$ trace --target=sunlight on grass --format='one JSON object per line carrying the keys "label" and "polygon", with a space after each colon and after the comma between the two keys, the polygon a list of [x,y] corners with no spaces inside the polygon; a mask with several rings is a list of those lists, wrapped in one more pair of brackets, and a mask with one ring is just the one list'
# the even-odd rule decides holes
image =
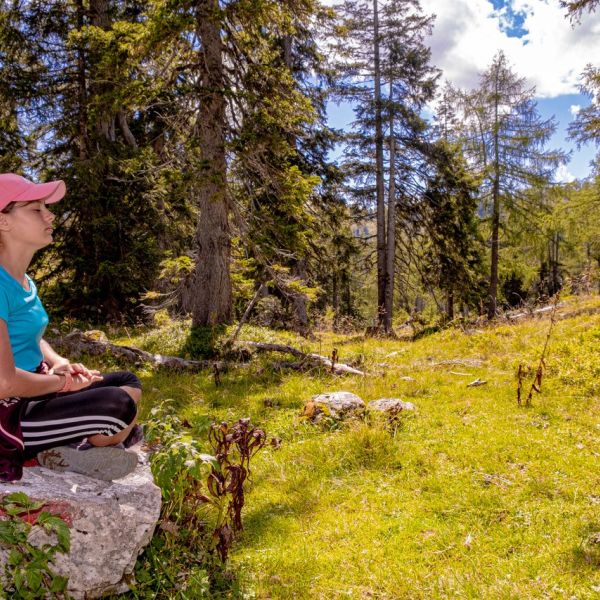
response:
{"label": "sunlight on grass", "polygon": [[[261,598],[597,598],[600,594],[600,571],[586,561],[580,547],[588,532],[600,530],[599,458],[600,404],[598,397],[600,366],[600,298],[566,302],[551,340],[541,395],[534,395],[532,409],[517,408],[515,372],[519,362],[536,365],[550,324],[546,317],[468,331],[445,330],[413,342],[322,333],[312,340],[247,326],[239,338],[286,343],[328,356],[337,347],[341,361],[361,365],[367,376],[336,377],[317,368],[308,374],[271,367],[281,356],[257,356],[251,363],[224,373],[218,388],[210,374],[188,375],[143,371],[146,408],[169,397],[194,434],[203,437],[211,420],[232,420],[245,416],[283,441],[280,451],[268,450],[256,458],[245,511],[245,531],[231,558],[246,588]],[[399,397],[416,404],[416,414],[403,418],[395,434],[363,421],[345,423],[334,429],[315,427],[299,417],[303,404],[317,393],[337,390],[353,391],[367,402],[382,397]],[[184,327],[170,323],[157,332],[144,332],[126,342],[155,351],[178,348]],[[471,388],[466,385],[479,377],[488,384]]]}

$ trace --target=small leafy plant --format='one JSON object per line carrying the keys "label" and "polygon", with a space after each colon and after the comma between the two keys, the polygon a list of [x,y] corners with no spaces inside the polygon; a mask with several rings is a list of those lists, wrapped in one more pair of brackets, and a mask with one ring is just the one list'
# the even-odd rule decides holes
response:
{"label": "small leafy plant", "polygon": [[[0,547],[6,548],[8,554],[5,567],[5,591],[9,593],[11,598],[27,600],[39,598],[69,599],[66,590],[68,579],[53,572],[49,565],[57,553],[68,553],[70,548],[70,531],[68,525],[61,518],[43,510],[45,502],[31,500],[22,491],[4,496],[0,502],[3,517],[0,521]],[[36,543],[37,538],[43,543]]]}
{"label": "small leafy plant", "polygon": [[156,483],[161,488],[164,500],[158,533],[138,565],[136,573],[138,587],[152,589],[157,598],[170,597],[183,591],[190,597],[208,598],[225,588],[232,597],[243,597],[241,590],[235,591],[236,582],[225,566],[230,549],[237,535],[242,529],[242,512],[245,502],[245,485],[249,479],[251,459],[266,445],[266,432],[251,425],[249,419],[241,419],[232,425],[225,423],[212,423],[208,430],[208,444],[212,452],[208,453],[202,443],[190,434],[189,425],[175,416],[168,402],[152,410],[147,427],[147,436],[152,451],[151,464]]}
{"label": "small leafy plant", "polygon": [[238,420],[231,428],[226,422],[212,425],[209,434],[209,441],[215,454],[214,460],[210,460],[211,471],[207,479],[207,495],[202,496],[202,500],[215,508],[217,516],[209,550],[216,550],[222,562],[226,560],[236,534],[243,529],[241,514],[245,502],[244,485],[250,473],[250,460],[266,444],[266,435],[264,431],[250,426],[250,420],[246,418]]}

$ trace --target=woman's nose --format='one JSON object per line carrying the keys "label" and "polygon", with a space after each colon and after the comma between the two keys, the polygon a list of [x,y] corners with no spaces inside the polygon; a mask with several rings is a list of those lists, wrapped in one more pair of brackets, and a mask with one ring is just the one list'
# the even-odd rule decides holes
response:
{"label": "woman's nose", "polygon": [[55,216],[45,205],[44,208],[44,219],[51,223],[54,221],[55,217]]}

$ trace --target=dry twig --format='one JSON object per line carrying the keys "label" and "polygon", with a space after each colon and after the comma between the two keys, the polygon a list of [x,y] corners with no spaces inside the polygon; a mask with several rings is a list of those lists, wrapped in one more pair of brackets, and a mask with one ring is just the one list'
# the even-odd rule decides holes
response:
{"label": "dry twig", "polygon": [[[538,364],[532,384],[523,406],[530,407],[532,402],[533,392],[541,393],[541,388],[544,370],[546,369],[546,364],[545,360],[552,331],[556,320],[560,297],[560,292],[558,292],[555,297],[552,307],[550,322],[544,345]],[[523,384],[527,375],[532,369],[520,363],[518,369],[517,376],[518,380],[517,389],[517,402],[520,407],[522,404],[522,392]]]}

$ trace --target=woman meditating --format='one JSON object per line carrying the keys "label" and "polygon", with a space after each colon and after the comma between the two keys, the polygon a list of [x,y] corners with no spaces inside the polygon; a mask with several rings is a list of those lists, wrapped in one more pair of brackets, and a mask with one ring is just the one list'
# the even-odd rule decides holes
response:
{"label": "woman meditating", "polygon": [[40,465],[59,470],[70,470],[101,479],[110,480],[122,477],[134,470],[137,464],[137,455],[124,449],[139,440],[141,431],[135,424],[138,403],[141,397],[141,384],[136,376],[127,372],[103,374],[72,362],[56,353],[42,337],[49,320],[34,283],[26,273],[35,252],[51,243],[54,217],[48,206],[60,200],[65,194],[65,185],[61,180],[38,185],[16,174],[0,174],[0,480],[8,481],[21,479],[23,462],[36,457]]}

